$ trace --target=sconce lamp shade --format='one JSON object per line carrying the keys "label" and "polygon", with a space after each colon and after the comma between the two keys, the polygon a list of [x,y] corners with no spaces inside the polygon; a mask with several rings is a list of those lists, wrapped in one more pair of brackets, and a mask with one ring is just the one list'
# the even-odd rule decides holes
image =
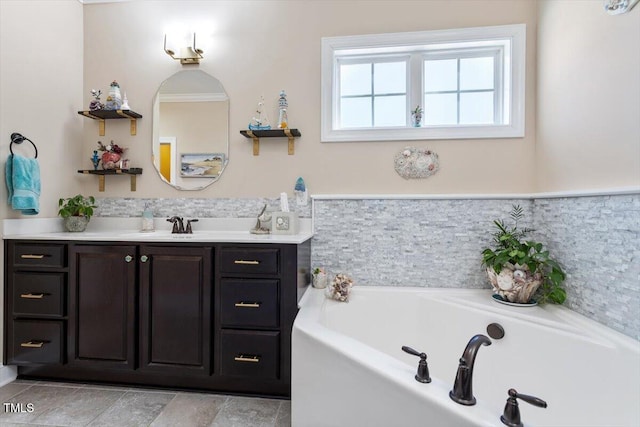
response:
{"label": "sconce lamp shade", "polygon": [[186,46],[180,48],[180,54],[176,55],[175,51],[167,48],[167,34],[164,35],[164,51],[170,56],[174,59],[179,60],[183,65],[188,64],[198,64],[203,57],[203,50],[196,47],[196,32],[193,35],[193,42],[192,46]]}

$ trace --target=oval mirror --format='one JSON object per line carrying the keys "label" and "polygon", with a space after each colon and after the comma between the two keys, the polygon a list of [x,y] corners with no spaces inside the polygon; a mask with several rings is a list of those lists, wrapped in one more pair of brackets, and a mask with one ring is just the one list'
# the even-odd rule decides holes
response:
{"label": "oval mirror", "polygon": [[214,182],[220,177],[228,162],[229,144],[229,99],[221,83],[215,78],[200,70],[185,70],[176,73],[162,83],[155,97],[153,107],[153,134],[152,161],[162,180],[177,189],[184,190],[201,190]]}

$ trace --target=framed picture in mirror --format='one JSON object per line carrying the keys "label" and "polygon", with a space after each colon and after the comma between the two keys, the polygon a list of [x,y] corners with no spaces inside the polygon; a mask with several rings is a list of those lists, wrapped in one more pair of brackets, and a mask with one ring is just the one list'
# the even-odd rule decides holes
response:
{"label": "framed picture in mirror", "polygon": [[180,172],[180,176],[184,178],[206,178],[217,177],[220,173],[223,167],[225,160],[225,153],[181,153]]}

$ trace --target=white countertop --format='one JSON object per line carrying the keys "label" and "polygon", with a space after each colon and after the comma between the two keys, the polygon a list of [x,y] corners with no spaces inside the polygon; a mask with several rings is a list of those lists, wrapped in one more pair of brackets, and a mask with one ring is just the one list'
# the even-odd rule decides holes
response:
{"label": "white countertop", "polygon": [[88,241],[162,242],[176,243],[181,242],[267,243],[300,244],[312,238],[313,234],[311,224],[311,219],[303,218],[299,219],[299,232],[295,234],[270,234],[262,235],[252,234],[248,231],[255,226],[256,220],[249,218],[204,218],[192,224],[194,234],[171,234],[171,224],[163,218],[154,219],[155,232],[140,232],[141,218],[111,218],[93,217],[85,232],[67,232],[63,229],[62,218],[7,219],[2,221],[2,239]]}

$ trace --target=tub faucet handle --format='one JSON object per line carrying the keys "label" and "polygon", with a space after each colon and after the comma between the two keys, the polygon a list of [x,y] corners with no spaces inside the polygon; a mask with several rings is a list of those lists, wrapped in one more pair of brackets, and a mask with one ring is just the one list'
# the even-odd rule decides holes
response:
{"label": "tub faucet handle", "polygon": [[514,389],[509,389],[508,394],[509,396],[506,403],[503,414],[500,418],[502,423],[510,427],[523,427],[521,420],[519,407],[517,399],[520,399],[535,406],[545,408],[547,407],[547,403],[543,399],[528,395],[520,394]]}
{"label": "tub faucet handle", "polygon": [[427,361],[426,362],[427,357],[426,353],[417,351],[410,347],[406,346],[402,346],[402,350],[409,354],[420,357],[417,373],[415,376],[416,380],[422,383],[430,383],[431,381],[428,368]]}

